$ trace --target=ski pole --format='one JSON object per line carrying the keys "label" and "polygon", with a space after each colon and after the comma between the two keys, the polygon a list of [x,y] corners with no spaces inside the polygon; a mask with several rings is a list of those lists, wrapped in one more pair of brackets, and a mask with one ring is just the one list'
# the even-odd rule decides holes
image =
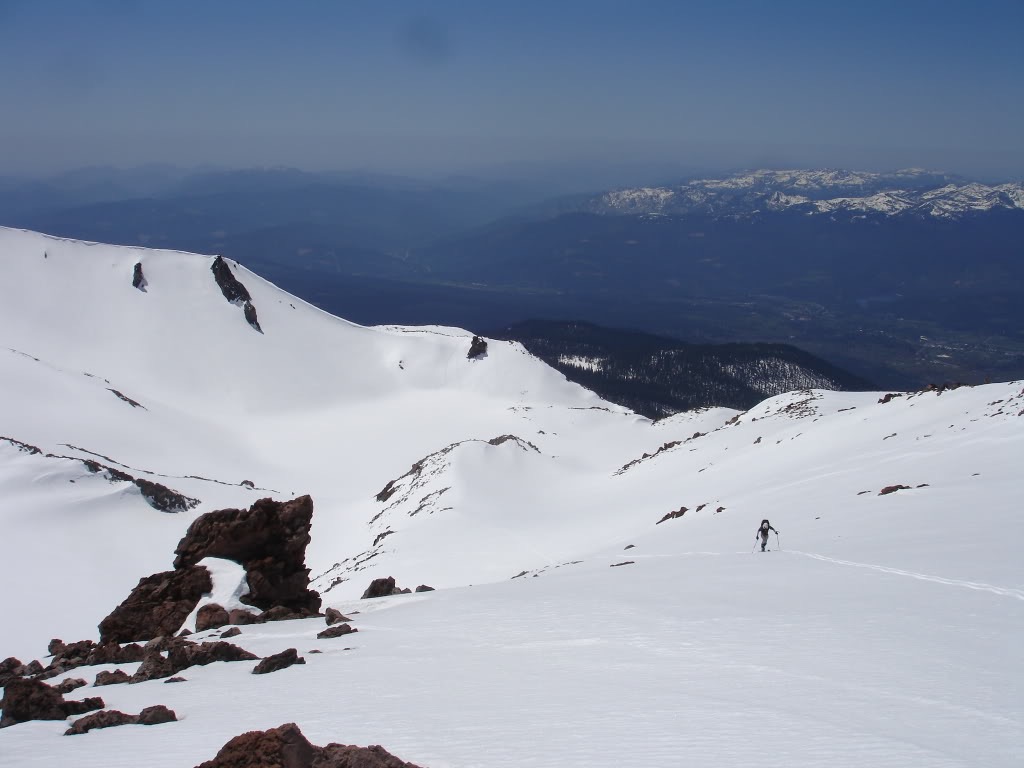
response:
{"label": "ski pole", "polygon": [[777,531],[776,530],[777,546],[778,548],[781,552],[781,545],[779,541],[779,535]]}
{"label": "ski pole", "polygon": [[755,542],[751,550],[751,554],[753,554],[756,548],[757,544],[757,539],[755,536]]}

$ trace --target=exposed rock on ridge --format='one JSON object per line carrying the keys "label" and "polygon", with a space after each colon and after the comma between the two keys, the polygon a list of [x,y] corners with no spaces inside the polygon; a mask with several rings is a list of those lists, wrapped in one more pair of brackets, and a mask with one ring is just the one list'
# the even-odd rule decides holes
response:
{"label": "exposed rock on ridge", "polygon": [[[138,487],[143,497],[150,506],[159,511],[173,513],[186,511],[197,506],[201,501],[185,495],[159,483],[135,477],[128,473],[92,459],[86,459],[43,452],[37,447],[12,438],[0,435],[0,441],[7,442],[24,452],[35,455],[41,455],[46,458],[80,462],[90,472],[95,474],[102,473],[112,482],[130,482]],[[135,407],[142,407],[139,403],[126,397],[121,393],[111,389],[113,393]]]}
{"label": "exposed rock on ridge", "polygon": [[488,349],[487,341],[481,337],[474,335],[472,339],[470,349],[466,357],[471,360],[485,357]]}
{"label": "exposed rock on ridge", "polygon": [[216,282],[225,298],[231,303],[240,304],[243,308],[244,317],[251,327],[262,333],[257,317],[256,309],[252,303],[251,296],[243,284],[235,277],[226,261],[221,256],[217,256],[210,267]]}

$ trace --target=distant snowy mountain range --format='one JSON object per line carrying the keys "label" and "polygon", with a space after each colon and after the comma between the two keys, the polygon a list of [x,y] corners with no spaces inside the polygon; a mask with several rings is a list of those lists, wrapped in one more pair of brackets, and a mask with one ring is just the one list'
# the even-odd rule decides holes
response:
{"label": "distant snowy mountain range", "polygon": [[870,214],[925,216],[944,219],[958,219],[970,214],[1000,209],[1024,211],[1024,183],[1007,183],[991,186],[921,169],[909,169],[888,173],[874,173],[837,170],[755,170],[720,179],[698,179],[676,187],[641,187],[609,191],[585,203],[583,209],[591,212],[611,214],[749,216],[764,212],[792,210],[810,215],[829,214],[865,215]]}
{"label": "distant snowy mountain range", "polygon": [[[1016,768],[1024,761],[1024,662],[1018,646],[1024,627],[1020,466],[1024,455],[1024,385],[1020,381],[902,393],[801,390],[776,395],[747,410],[705,407],[653,421],[574,384],[516,342],[477,338],[458,327],[358,326],[305,303],[228,258],[66,240],[0,227],[0,575],[5,615],[0,627],[0,766],[45,768],[400,765],[316,760],[309,745],[275,761],[253,747],[207,765],[225,742],[241,733],[296,723],[313,744],[378,744],[423,768],[713,766]],[[300,616],[282,603],[258,606],[255,594],[310,598]],[[138,595],[135,624],[111,619],[130,594]],[[763,555],[754,537],[764,517],[774,526]]]}

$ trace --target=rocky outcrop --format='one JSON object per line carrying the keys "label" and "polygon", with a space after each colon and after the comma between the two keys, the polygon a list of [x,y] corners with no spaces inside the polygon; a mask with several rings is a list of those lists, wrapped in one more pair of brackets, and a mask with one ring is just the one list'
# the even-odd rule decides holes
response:
{"label": "rocky outcrop", "polygon": [[216,256],[210,267],[216,282],[228,302],[238,303],[251,301],[251,296],[243,284],[235,277],[228,264],[221,256]]}
{"label": "rocky outcrop", "polygon": [[279,653],[266,657],[257,664],[252,671],[252,674],[267,674],[281,670],[296,664],[305,664],[305,660],[297,654],[297,649],[293,648],[289,648]]}
{"label": "rocky outcrop", "polygon": [[138,662],[144,658],[143,649],[135,643],[123,646],[115,642],[98,645],[89,639],[66,644],[56,638],[49,643],[49,650],[53,657],[49,665],[40,673],[42,678],[51,678],[77,667]]}
{"label": "rocky outcrop", "polygon": [[257,615],[254,623],[262,623],[270,621],[283,621],[307,618],[319,615],[318,613],[311,613],[305,610],[289,608],[284,606],[273,606],[273,607]]}
{"label": "rocky outcrop", "polygon": [[488,347],[486,340],[479,336],[474,335],[472,339],[467,358],[471,360],[475,359],[479,359],[486,356]]}
{"label": "rocky outcrop", "polygon": [[208,571],[197,563],[206,557],[224,558],[242,564],[250,591],[239,599],[263,611],[258,617],[238,608],[229,612],[219,605],[204,606],[198,613],[197,629],[284,619],[319,616],[320,596],[309,588],[309,572],[304,563],[313,509],[311,497],[304,496],[288,502],[276,502],[269,498],[258,501],[248,510],[228,509],[207,513],[194,520],[175,550],[174,569],[142,579],[125,601],[99,624],[102,643],[146,640],[176,634],[200,600],[214,588]]}
{"label": "rocky outcrop", "polygon": [[30,677],[40,675],[45,671],[41,663],[37,660],[33,660],[24,666],[22,672],[23,676]]}
{"label": "rocky outcrop", "polygon": [[[111,482],[130,482],[138,487],[143,497],[151,507],[160,511],[171,513],[184,512],[197,506],[201,501],[185,495],[159,483],[135,477],[127,473],[100,463],[91,459],[76,459],[82,462],[89,472],[105,474]],[[130,403],[138,404],[129,399]]]}
{"label": "rocky outcrop", "polygon": [[911,490],[910,486],[905,485],[901,484],[896,484],[898,485],[887,486],[880,490],[879,496],[883,495],[887,495],[902,490]]}
{"label": "rocky outcrop", "polygon": [[333,744],[321,747],[311,744],[293,722],[265,731],[251,731],[232,738],[219,751],[214,759],[200,764],[197,768],[420,768],[391,754],[380,746],[362,747]]}
{"label": "rocky outcrop", "polygon": [[196,632],[200,632],[208,629],[218,628],[226,625],[230,623],[230,619],[228,611],[223,607],[216,603],[210,603],[201,607],[197,613],[195,625]]}
{"label": "rocky outcrop", "polygon": [[131,678],[130,683],[136,683],[171,677],[181,671],[193,666],[202,666],[221,661],[228,662],[257,660],[259,657],[235,645],[221,641],[206,643],[195,643],[183,638],[162,638],[163,642],[147,648],[147,655],[142,664]]}
{"label": "rocky outcrop", "polygon": [[177,720],[176,713],[163,705],[155,705],[143,709],[137,717],[137,724],[144,725],[154,725],[169,722],[173,722]]}
{"label": "rocky outcrop", "polygon": [[689,509],[685,506],[681,506],[678,510],[671,511],[665,514],[656,524],[660,524],[668,520],[672,519],[676,519],[682,517]]}
{"label": "rocky outcrop", "polygon": [[0,723],[1,728],[33,720],[62,720],[72,715],[80,714],[105,707],[102,699],[95,697],[87,698],[81,701],[65,701],[62,694],[56,689],[39,680],[15,679],[8,682],[4,689],[4,695],[0,703],[3,714]]}
{"label": "rocky outcrop", "polygon": [[20,660],[15,657],[9,657],[0,662],[0,687],[4,686],[11,680],[19,678],[23,676],[24,666]]}
{"label": "rocky outcrop", "polygon": [[225,639],[237,636],[241,634],[241,630],[237,626],[233,626],[224,632],[219,635],[220,639]]}
{"label": "rocky outcrop", "polygon": [[[43,453],[38,447],[4,436],[0,436],[0,441],[7,442],[24,452],[41,455],[49,459],[59,459],[79,462],[91,473],[104,475],[111,483],[128,482],[135,484],[140,490],[143,497],[150,506],[161,511],[174,513],[189,510],[198,505],[200,501],[180,493],[161,484],[135,477],[128,473],[92,459],[48,453]],[[108,388],[113,394],[133,407],[146,410],[144,406],[115,389]],[[86,450],[77,447],[76,450]]]}
{"label": "rocky outcrop", "polygon": [[257,313],[254,305],[250,302],[246,302],[243,307],[243,315],[247,323],[255,330],[262,333],[261,327],[258,321]]}
{"label": "rocky outcrop", "polygon": [[140,490],[142,495],[150,506],[160,511],[171,513],[183,512],[194,508],[201,502],[197,499],[192,498],[161,484],[140,478],[136,478],[133,482]]}
{"label": "rocky outcrop", "polygon": [[333,607],[328,607],[325,612],[325,621],[328,626],[352,620]]}
{"label": "rocky outcrop", "polygon": [[64,695],[81,687],[88,685],[87,680],[80,678],[67,678],[53,688],[63,695]]}
{"label": "rocky outcrop", "polygon": [[145,293],[147,284],[148,284],[143,272],[143,268],[141,262],[137,262],[134,266],[133,271],[133,275],[132,286]]}
{"label": "rocky outcrop", "polygon": [[407,594],[411,592],[408,588],[404,589],[397,587],[394,577],[374,579],[362,595],[360,599],[369,599],[400,594]]}
{"label": "rocky outcrop", "polygon": [[129,715],[117,710],[105,710],[91,714],[79,719],[63,735],[77,735],[86,733],[91,730],[131,724],[152,725],[177,721],[176,713],[163,705],[155,705],[144,709],[137,715]]}
{"label": "rocky outcrop", "polygon": [[122,670],[118,669],[111,671],[100,671],[95,677],[94,687],[126,683],[130,682],[131,676]]}
{"label": "rocky outcrop", "polygon": [[239,304],[243,307],[244,317],[251,327],[262,333],[257,317],[255,308],[251,300],[251,296],[243,284],[235,277],[226,261],[218,255],[212,263],[211,268],[216,282],[225,298],[232,303]]}
{"label": "rocky outcrop", "polygon": [[357,632],[358,630],[352,627],[347,623],[342,623],[331,626],[317,634],[317,639],[330,639]]}
{"label": "rocky outcrop", "polygon": [[415,588],[414,592],[419,593],[433,591],[436,589],[430,586],[421,584]]}
{"label": "rocky outcrop", "polygon": [[259,617],[246,610],[237,608],[229,611],[229,624],[234,625],[247,625],[256,623],[260,623]]}
{"label": "rocky outcrop", "polygon": [[114,611],[101,621],[99,626],[101,643],[116,643],[150,639],[174,634],[195,608],[202,596],[212,590],[213,585],[207,568],[193,565],[143,578],[126,599]]}
{"label": "rocky outcrop", "polygon": [[249,510],[227,509],[207,513],[194,521],[176,549],[175,569],[181,569],[195,564],[205,557],[225,558],[240,563],[245,569],[250,592],[240,600],[265,611],[278,605],[304,616],[319,615],[320,596],[309,588],[309,571],[305,566],[305,549],[309,542],[313,506],[312,499],[307,495],[287,502],[276,502],[269,498],[258,500]]}

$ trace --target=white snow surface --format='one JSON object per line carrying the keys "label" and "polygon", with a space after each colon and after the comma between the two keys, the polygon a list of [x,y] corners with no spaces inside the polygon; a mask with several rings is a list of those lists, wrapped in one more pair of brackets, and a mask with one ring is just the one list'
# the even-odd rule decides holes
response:
{"label": "white snow surface", "polygon": [[209,572],[213,586],[211,592],[203,596],[183,623],[180,629],[187,629],[191,632],[196,631],[196,620],[199,610],[206,605],[217,604],[229,611],[238,609],[257,615],[260,611],[242,602],[240,598],[249,593],[245,570],[241,564],[223,558],[207,557],[200,560],[197,564],[205,568]]}
{"label": "white snow surface", "polygon": [[[0,436],[0,515],[5,545],[0,562],[6,612],[0,627],[0,656],[41,657],[50,638],[96,638],[96,625],[142,577],[171,567],[174,548],[190,522],[205,511],[310,493],[316,506],[307,561],[325,603],[351,615],[358,634],[318,641],[316,619],[244,627],[234,641],[262,656],[295,646],[307,662],[264,677],[249,674],[255,661],[186,669],[187,682],[79,688],[67,698],[101,694],[108,707],[128,712],[163,703],[178,712],[176,724],[112,728],[64,738],[65,722],[31,722],[0,730],[1,766],[193,766],[240,732],[295,721],[313,743],[379,743],[406,760],[432,768],[482,766],[1018,766],[1024,763],[1024,576],[1019,468],[1024,457],[1024,383],[1014,382],[897,396],[804,390],[778,395],[743,413],[715,407],[653,422],[602,401],[511,343],[489,340],[486,358],[467,360],[471,332],[447,328],[361,327],[327,315],[230,262],[253,298],[263,333],[253,330],[212,281],[212,257],[82,243],[0,228]],[[165,485],[202,501],[194,510],[169,515],[151,508],[134,485],[87,471],[83,457]],[[207,561],[216,582],[210,600],[231,602],[245,590],[239,567]],[[391,575],[405,588],[428,583],[438,591],[360,601],[370,579]],[[779,531],[766,554],[754,552],[754,531],[766,516]],[[134,263],[144,265],[146,292],[131,287]],[[91,679],[96,668],[68,672]]]}

